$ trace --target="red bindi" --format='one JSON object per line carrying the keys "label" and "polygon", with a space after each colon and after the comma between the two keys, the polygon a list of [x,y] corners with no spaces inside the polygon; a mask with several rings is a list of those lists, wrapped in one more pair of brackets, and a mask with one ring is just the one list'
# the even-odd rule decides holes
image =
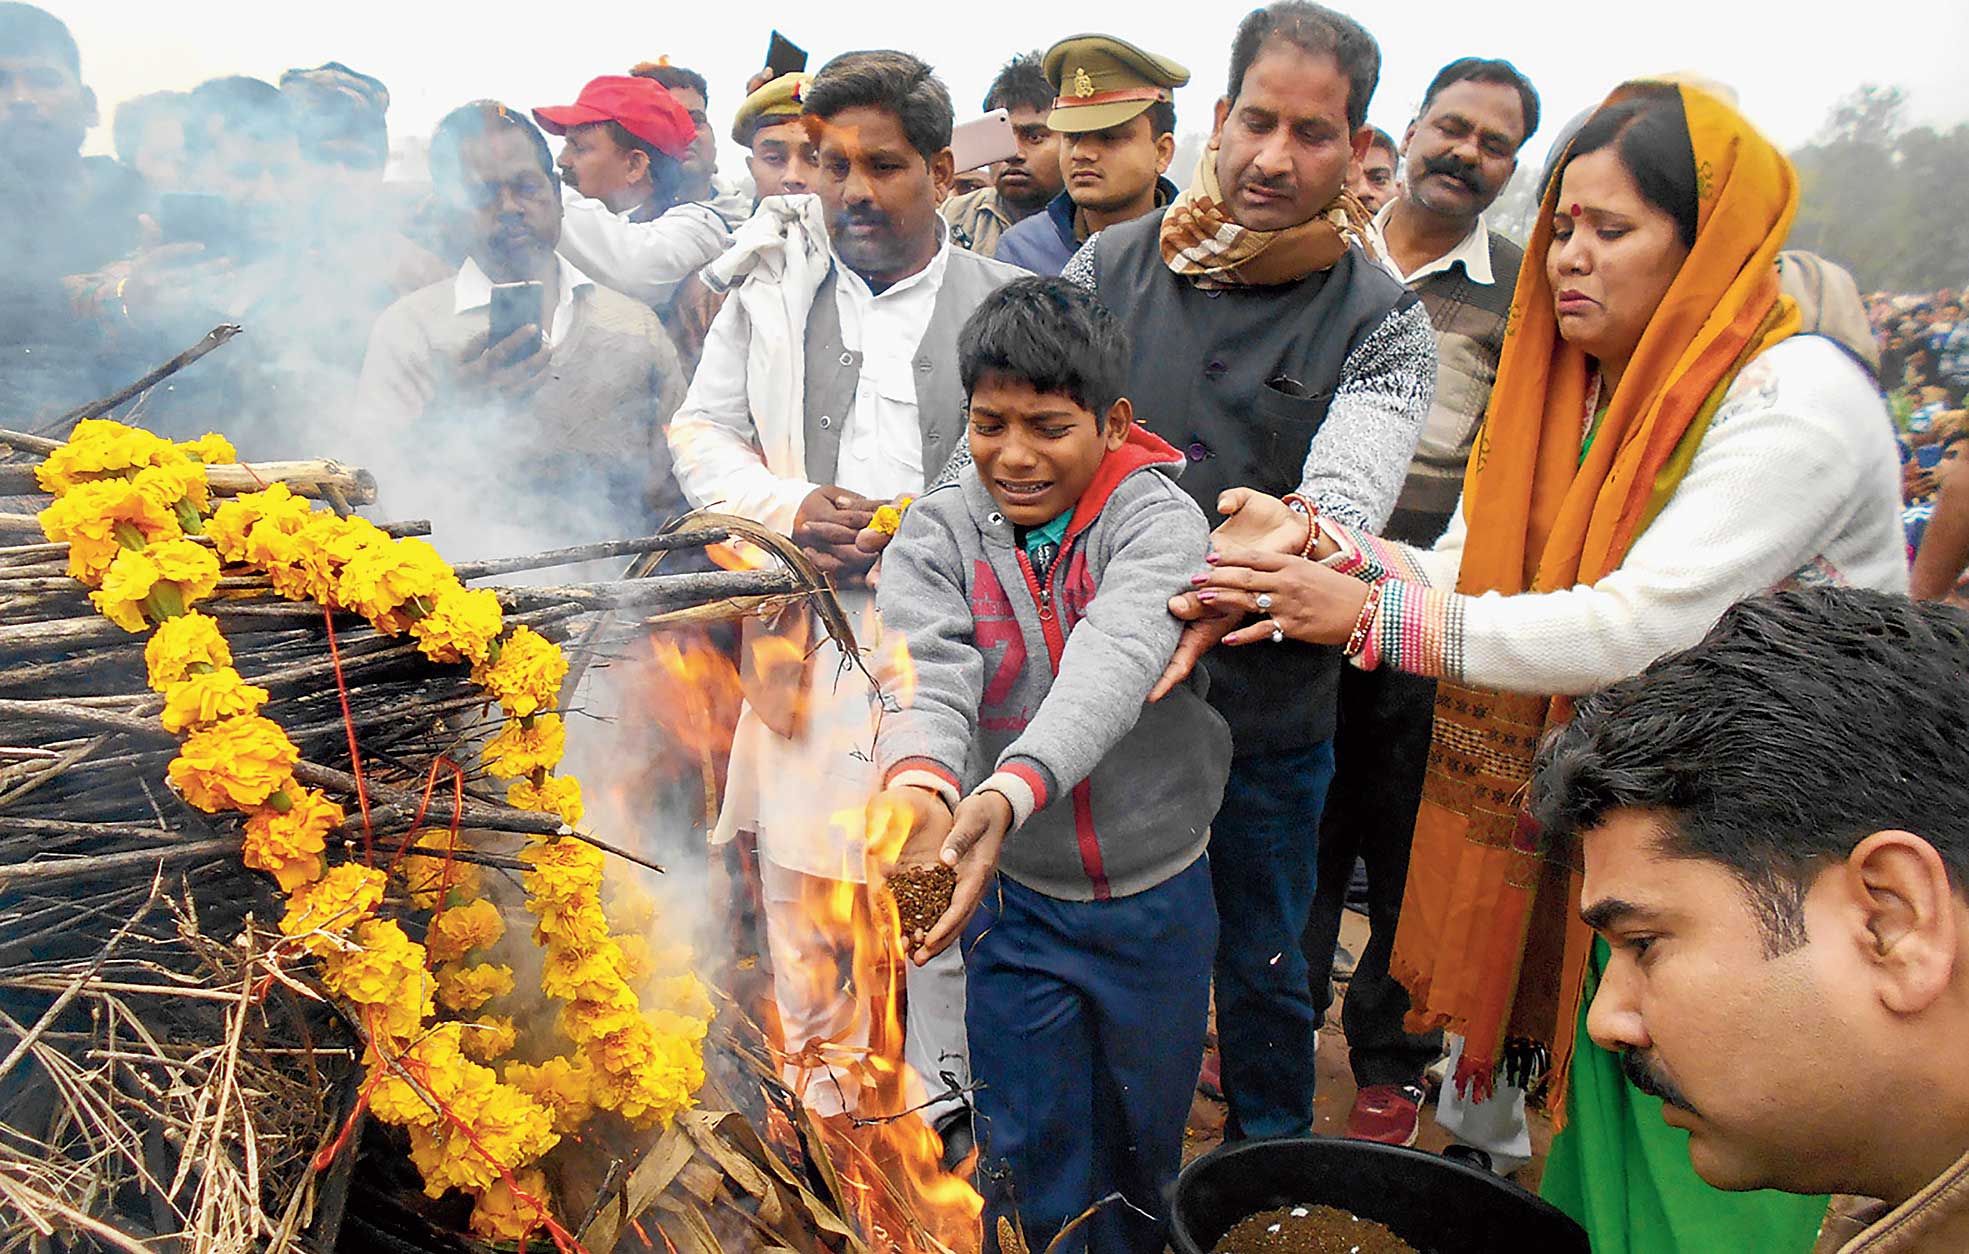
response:
{"label": "red bindi", "polygon": [[1574,202],[1570,207],[1570,216],[1577,218],[1582,215],[1582,207],[1578,202]]}

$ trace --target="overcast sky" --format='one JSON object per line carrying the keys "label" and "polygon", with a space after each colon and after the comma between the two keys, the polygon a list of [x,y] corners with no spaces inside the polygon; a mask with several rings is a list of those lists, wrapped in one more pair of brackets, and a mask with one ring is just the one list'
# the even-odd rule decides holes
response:
{"label": "overcast sky", "polygon": [[[826,7],[741,0],[595,0],[562,6],[501,0],[319,0],[274,5],[262,0],[73,0],[48,6],[70,23],[82,50],[84,76],[102,99],[104,126],[92,139],[92,150],[108,150],[107,125],[115,102],[150,90],[190,88],[208,77],[239,72],[275,80],[284,68],[339,60],[385,81],[392,94],[392,138],[427,133],[446,110],[473,98],[490,97],[526,107],[571,101],[586,79],[662,55],[701,71],[712,84],[711,111],[722,135],[775,25],[812,54],[812,68],[850,48],[898,47],[927,58],[954,92],[960,121],[975,113],[996,67],[1012,53],[1095,27],[1186,63],[1193,81],[1177,95],[1179,133],[1208,128],[1212,102],[1223,91],[1230,38],[1246,3],[1202,0],[1072,5],[1046,0],[959,4],[922,0],[856,0]],[[1539,157],[1562,122],[1624,77],[1672,69],[1695,71],[1736,86],[1748,114],[1786,148],[1810,139],[1837,98],[1863,81],[1905,86],[1916,121],[1951,124],[1969,118],[1969,82],[1960,54],[1969,44],[1969,5],[1959,1],[1821,9],[1767,0],[1492,0],[1486,3],[1405,0],[1345,6],[1378,37],[1385,62],[1369,120],[1399,136],[1437,67],[1461,55],[1506,56],[1530,76],[1543,98],[1547,120],[1525,154]],[[726,140],[720,166],[734,171],[741,153]]]}

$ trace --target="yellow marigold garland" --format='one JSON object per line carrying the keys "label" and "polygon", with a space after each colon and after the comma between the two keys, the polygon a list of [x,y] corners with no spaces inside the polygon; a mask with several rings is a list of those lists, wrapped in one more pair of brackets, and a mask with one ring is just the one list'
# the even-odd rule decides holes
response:
{"label": "yellow marigold garland", "polygon": [[211,814],[235,809],[248,814],[285,789],[300,753],[277,723],[257,715],[241,715],[195,730],[183,741],[178,756],[168,766],[168,779],[190,804]]}
{"label": "yellow marigold garland", "polygon": [[150,687],[159,692],[168,692],[170,686],[206,668],[230,667],[233,662],[231,651],[215,620],[204,613],[191,611],[160,623],[146,643],[145,654]]}
{"label": "yellow marigold garland", "polygon": [[446,1008],[459,1013],[476,1012],[490,1000],[510,994],[516,985],[511,966],[487,964],[468,966],[458,963],[450,963],[436,969],[437,998]]}
{"label": "yellow marigold garland", "polygon": [[566,738],[565,725],[559,715],[541,714],[528,719],[509,719],[495,737],[482,748],[481,758],[487,774],[495,778],[508,779],[531,775],[537,770],[552,770],[564,755]]}
{"label": "yellow marigold garland", "polygon": [[191,540],[181,537],[151,542],[138,549],[127,547],[118,553],[102,576],[100,589],[89,594],[92,602],[104,616],[135,635],[149,631],[153,621],[173,617],[195,602],[209,597],[218,585],[219,563],[211,551]]}
{"label": "yellow marigold garland", "polygon": [[915,498],[906,495],[897,499],[894,504],[885,504],[877,508],[868,529],[882,535],[894,536],[899,529],[903,516]]}
{"label": "yellow marigold garland", "polygon": [[243,861],[249,866],[271,873],[289,893],[316,880],[322,873],[322,859],[328,833],[340,827],[346,817],[342,806],[317,790],[289,787],[285,790],[289,801],[285,811],[271,805],[256,810],[246,819]]}
{"label": "yellow marigold garland", "polygon": [[503,936],[506,927],[496,904],[481,898],[445,908],[434,916],[426,937],[426,945],[432,960],[440,963],[457,961],[474,950],[489,948]]}
{"label": "yellow marigold garland", "polygon": [[166,700],[161,719],[166,729],[174,733],[191,731],[233,716],[255,714],[271,696],[267,689],[246,683],[235,669],[227,665],[187,676],[166,686],[164,691]]}
{"label": "yellow marigold garland", "polygon": [[97,584],[124,547],[124,538],[133,538],[141,545],[182,536],[182,522],[172,506],[139,489],[135,481],[121,478],[77,483],[38,515],[43,530],[48,539],[69,544],[69,575],[87,584]]}
{"label": "yellow marigold garland", "polygon": [[561,649],[528,627],[520,625],[508,636],[494,644],[487,661],[474,667],[472,678],[500,703],[510,717],[525,718],[553,705],[567,670],[567,662]]}
{"label": "yellow marigold garland", "polygon": [[537,1065],[507,1062],[504,1079],[484,1064],[513,1050],[519,1032],[508,1014],[431,1025],[438,1004],[468,1014],[513,991],[511,967],[463,960],[498,943],[505,929],[496,906],[479,898],[478,870],[424,844],[402,866],[414,905],[437,911],[423,945],[379,916],[387,873],[352,863],[325,865],[326,837],[346,819],[341,805],[292,779],[299,752],[277,724],[259,713],[270,694],[240,677],[216,620],[189,607],[216,592],[221,561],[263,568],[278,594],[360,614],[381,632],[410,634],[432,662],[473,665],[472,675],[509,718],[485,751],[487,773],[511,780],[509,802],[578,823],[583,815],[578,780],[553,773],[565,751],[565,726],[552,709],[568,668],[561,649],[524,625],[507,632],[495,593],[464,588],[436,551],[422,541],[393,538],[366,521],[319,510],[278,483],[210,507],[204,466],[236,460],[232,445],[214,433],[181,445],[110,420],[88,420],[36,470],[38,482],[56,498],[39,516],[45,535],[69,545],[69,568],[104,615],[132,633],[152,632],[144,651],[149,685],[164,696],[163,725],[185,737],[167,775],[192,806],[245,815],[244,862],[275,876],[289,901],[279,929],[298,949],[323,959],[322,984],[358,1008],[369,1033],[370,1113],[410,1130],[413,1157],[433,1198],[456,1186],[478,1195],[470,1226],[483,1237],[516,1241],[544,1222],[545,1176],[528,1166],[603,1108],[640,1127],[669,1122],[703,1084],[702,1041],[712,1007],[695,977],[677,960],[661,971],[642,935],[613,936],[600,902],[601,853],[579,840],[545,837],[524,852],[535,940],[546,949],[542,990],[567,1002],[557,1021],[578,1052]]}

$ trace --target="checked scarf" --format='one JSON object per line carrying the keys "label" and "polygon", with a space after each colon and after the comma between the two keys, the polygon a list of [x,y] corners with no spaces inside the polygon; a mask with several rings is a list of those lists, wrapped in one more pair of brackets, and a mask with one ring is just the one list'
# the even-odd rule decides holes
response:
{"label": "checked scarf", "polygon": [[1206,289],[1284,285],[1331,267],[1345,255],[1350,239],[1372,253],[1365,234],[1369,216],[1358,200],[1344,188],[1310,221],[1276,231],[1255,231],[1235,221],[1218,184],[1216,171],[1217,145],[1206,147],[1190,185],[1169,205],[1159,229],[1162,258],[1171,271]]}

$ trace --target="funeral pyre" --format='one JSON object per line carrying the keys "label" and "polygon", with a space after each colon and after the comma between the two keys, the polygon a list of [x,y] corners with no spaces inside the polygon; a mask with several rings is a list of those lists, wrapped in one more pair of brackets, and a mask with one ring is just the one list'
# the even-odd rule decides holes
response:
{"label": "funeral pyre", "polygon": [[[367,476],[324,461],[241,465],[217,434],[183,445],[107,420],[87,419],[64,442],[0,430],[0,508],[0,1249],[425,1250],[554,1245],[562,1250],[946,1250],[869,1149],[872,1119],[829,1134],[779,1082],[782,1061],[742,1005],[711,993],[641,882],[658,870],[630,839],[588,821],[580,782],[562,768],[576,684],[591,659],[652,651],[652,630],[831,598],[824,581],[791,547],[736,520],[700,514],[658,536],[452,566],[422,539],[424,523],[368,523],[351,511],[374,497]],[[744,537],[777,559],[738,570],[653,574],[661,555]],[[493,576],[632,557],[631,577],[560,585],[472,586]]]}

